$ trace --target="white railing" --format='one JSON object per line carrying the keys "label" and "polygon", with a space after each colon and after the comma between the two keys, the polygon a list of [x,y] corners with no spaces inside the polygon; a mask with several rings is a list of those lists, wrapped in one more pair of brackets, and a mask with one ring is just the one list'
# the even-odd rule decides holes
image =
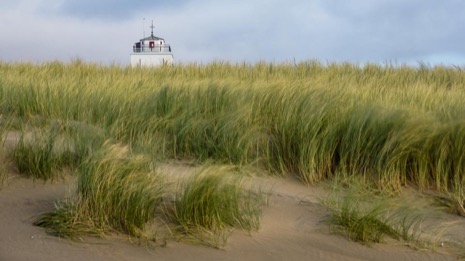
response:
{"label": "white railing", "polygon": [[162,52],[166,53],[167,52],[171,52],[171,48],[170,45],[166,44],[162,44],[164,45],[155,45],[151,46],[147,45],[143,45],[139,47],[133,46],[133,51],[134,53],[149,52],[154,52],[158,53]]}

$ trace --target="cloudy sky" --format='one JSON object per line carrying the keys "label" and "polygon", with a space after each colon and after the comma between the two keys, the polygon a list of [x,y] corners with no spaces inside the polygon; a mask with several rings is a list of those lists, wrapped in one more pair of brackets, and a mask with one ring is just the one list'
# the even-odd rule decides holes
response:
{"label": "cloudy sky", "polygon": [[143,38],[145,17],[145,35],[150,34],[150,21],[154,19],[156,36],[162,37],[172,46],[175,61],[179,63],[207,63],[211,61],[247,62],[252,63],[260,61],[276,62],[318,60],[325,62],[334,62],[416,64],[420,63],[465,66],[465,1],[461,0],[221,0],[25,0],[0,0],[0,60],[42,62],[54,60],[68,61],[77,59],[104,64],[118,63],[124,65],[128,64],[133,43]]}

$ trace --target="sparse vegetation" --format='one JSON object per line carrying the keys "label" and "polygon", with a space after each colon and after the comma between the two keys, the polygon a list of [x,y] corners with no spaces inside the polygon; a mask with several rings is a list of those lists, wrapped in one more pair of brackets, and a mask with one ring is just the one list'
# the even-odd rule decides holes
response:
{"label": "sparse vegetation", "polygon": [[33,130],[30,132],[23,130],[16,146],[11,153],[11,156],[19,172],[20,173],[32,178],[37,179],[49,180],[54,179],[58,172],[65,166],[71,164],[71,155],[67,147],[63,145],[59,148],[56,146],[58,131],[56,127],[52,127],[44,130]]}
{"label": "sparse vegetation", "polygon": [[[241,179],[233,176],[220,168],[208,168],[190,178],[183,179],[179,189],[175,190],[174,202],[169,201],[172,192],[168,191],[169,185],[160,174],[154,172],[148,159],[140,155],[130,155],[128,148],[106,142],[100,150],[96,152],[79,166],[77,170],[78,177],[76,194],[65,201],[57,204],[55,211],[43,214],[33,224],[47,228],[48,233],[67,238],[75,238],[82,235],[102,235],[115,231],[152,240],[158,237],[145,230],[145,225],[150,221],[163,216],[167,222],[171,222],[182,237],[187,236],[194,241],[217,247],[223,246],[226,242],[227,236],[231,228],[239,228],[249,231],[258,229],[261,212],[262,199],[259,192],[249,191],[242,186]],[[165,203],[161,205],[163,196],[167,196]]]}
{"label": "sparse vegetation", "polygon": [[161,201],[165,187],[162,177],[154,172],[148,159],[140,155],[130,155],[127,147],[105,143],[102,148],[83,162],[77,170],[78,178],[76,195],[58,206],[54,212],[43,214],[34,224],[44,227],[53,234],[60,236],[73,238],[78,235],[89,233],[102,235],[109,232],[117,231],[134,236],[142,236],[145,224],[155,217],[155,211]]}
{"label": "sparse vegetation", "polygon": [[6,150],[4,149],[4,145],[7,137],[6,136],[8,129],[11,128],[11,124],[10,119],[0,114],[0,145],[1,143],[0,152],[0,190],[7,182],[8,178],[7,167]]}
{"label": "sparse vegetation", "polygon": [[259,229],[261,212],[261,207],[263,204],[263,199],[259,192],[247,190],[242,183],[241,178],[232,175],[225,169],[209,167],[204,169],[200,172],[182,181],[180,187],[175,195],[174,202],[166,207],[166,209],[168,219],[178,225],[178,229],[182,234],[187,235],[189,240],[193,240],[205,244],[220,247],[224,245],[231,228],[238,228],[250,231]]}
{"label": "sparse vegetation", "polygon": [[4,167],[0,167],[0,189],[2,188],[7,181],[8,175],[8,174],[5,169]]}
{"label": "sparse vegetation", "polygon": [[439,208],[428,205],[427,201],[419,194],[413,199],[405,195],[399,198],[395,197],[387,197],[380,191],[372,190],[368,190],[358,182],[352,184],[352,187],[341,191],[339,186],[338,190],[334,191],[324,203],[329,208],[329,213],[327,221],[334,232],[345,235],[352,240],[368,245],[383,242],[387,237],[399,241],[416,249],[430,249],[434,250],[442,244],[446,243],[449,247],[450,252],[461,253],[463,246],[457,239],[447,233],[457,226],[450,222],[441,221],[444,214]]}

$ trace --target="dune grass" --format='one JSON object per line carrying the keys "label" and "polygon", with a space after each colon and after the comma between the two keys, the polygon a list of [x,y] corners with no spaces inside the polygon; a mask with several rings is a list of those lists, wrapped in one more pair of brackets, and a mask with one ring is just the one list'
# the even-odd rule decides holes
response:
{"label": "dune grass", "polygon": [[51,180],[55,179],[59,171],[72,163],[72,156],[67,146],[62,143],[59,147],[57,146],[59,131],[59,126],[52,126],[44,129],[34,129],[29,131],[24,129],[21,132],[19,140],[15,148],[11,151],[10,156],[18,170],[18,172],[34,179]]}
{"label": "dune grass", "polygon": [[[8,178],[9,175],[4,163],[2,162],[1,161],[0,170],[0,190],[7,184]],[[0,152],[0,156],[2,156],[1,154]]]}
{"label": "dune grass", "polygon": [[[209,167],[185,180],[172,191],[168,182],[159,174],[153,171],[153,167],[149,158],[139,155],[131,155],[127,147],[116,144],[112,144],[106,141],[101,148],[81,163],[77,169],[77,186],[75,194],[63,201],[57,203],[54,211],[42,214],[33,224],[46,228],[47,232],[53,235],[74,239],[86,235],[104,236],[113,232],[125,233],[132,237],[156,240],[158,232],[145,230],[147,224],[161,218],[176,230],[174,236],[188,241],[216,247],[224,246],[233,227],[250,231],[259,229],[262,201],[262,197],[259,192],[248,190],[243,184],[241,179],[220,168]],[[173,197],[174,192],[174,201],[170,203],[169,198]]]}
{"label": "dune grass", "polygon": [[[106,137],[104,132],[100,129],[93,126],[77,122],[63,122],[52,120],[42,119],[38,121],[28,117],[27,119],[22,121],[16,119],[19,129],[19,138],[13,148],[8,148],[9,155],[8,156],[13,162],[19,173],[34,179],[40,179],[45,181],[54,179],[59,175],[61,170],[65,168],[74,169],[78,167],[84,159],[88,157],[95,151],[100,149]],[[11,130],[11,126],[8,126],[8,130]]]}
{"label": "dune grass", "polygon": [[8,153],[5,147],[5,142],[7,138],[7,133],[10,128],[11,128],[11,119],[8,118],[3,115],[0,115],[0,191],[8,182],[9,176],[8,169],[9,161],[8,157]]}
{"label": "dune grass", "polygon": [[263,197],[260,192],[254,191],[244,185],[242,178],[233,175],[223,168],[213,167],[206,167],[199,172],[188,178],[181,181],[174,198],[174,202],[166,206],[165,211],[167,218],[177,226],[177,231],[184,235],[184,239],[216,247],[224,246],[231,229],[236,228],[242,229],[247,231],[258,230],[260,225],[261,209],[263,202]]}
{"label": "dune grass", "polygon": [[[253,165],[273,175],[295,175],[305,184],[315,184],[324,180],[355,177],[367,181],[366,185],[389,195],[399,193],[407,186],[423,191],[433,191],[442,197],[453,212],[464,215],[465,201],[465,104],[465,73],[462,67],[382,65],[369,64],[361,65],[347,63],[335,64],[311,61],[294,64],[243,64],[213,63],[205,65],[181,65],[157,68],[136,68],[87,64],[78,60],[68,64],[54,62],[37,65],[24,63],[0,63],[0,114],[21,121],[39,120],[33,141],[28,140],[26,131],[13,155],[18,171],[45,179],[54,178],[50,174],[66,165],[76,170],[78,181],[77,197],[58,205],[58,209],[38,222],[48,227],[62,219],[58,234],[67,235],[68,231],[89,229],[97,233],[111,229],[138,235],[159,204],[160,192],[152,194],[146,191],[157,188],[158,176],[146,181],[151,172],[142,159],[188,159],[197,163],[211,162],[239,166]],[[218,237],[225,227],[256,228],[242,223],[228,223],[231,217],[222,217],[221,222],[208,216],[219,214],[206,203],[216,204],[230,195],[240,198],[243,194],[227,176],[224,181],[215,175],[199,175],[191,181],[195,186],[182,185],[169,217],[188,234],[196,229]],[[395,214],[396,225],[386,221],[386,213],[392,210],[382,205],[360,210],[358,200],[349,198],[334,209],[337,227],[349,227],[350,237],[363,242],[377,242],[386,235],[407,240],[421,218]],[[188,195],[195,190],[208,199],[196,207],[206,211],[189,217],[193,210],[183,203],[198,200]],[[64,137],[69,143],[69,152],[62,155],[55,150],[57,137]],[[116,160],[119,149],[103,144],[106,139],[128,147],[125,156]],[[55,132],[48,124],[52,121],[60,122],[60,128]],[[148,197],[152,203],[145,205],[139,201],[141,197]],[[102,151],[114,156],[105,157]],[[122,187],[131,187],[126,193]]]}
{"label": "dune grass", "polygon": [[329,214],[327,221],[332,231],[346,236],[350,239],[368,245],[383,242],[387,237],[417,249],[430,249],[434,250],[445,243],[449,246],[449,250],[458,253],[465,246],[447,233],[454,228],[456,224],[444,221],[444,214],[440,208],[433,206],[418,194],[413,199],[405,195],[401,197],[386,197],[382,191],[368,189],[362,182],[354,182],[350,188],[340,191],[341,187],[335,186],[336,190],[323,202],[329,208]]}
{"label": "dune grass", "polygon": [[6,162],[5,163],[5,158],[3,149],[0,149],[0,191],[7,183],[9,175]]}
{"label": "dune grass", "polygon": [[381,242],[384,236],[389,236],[395,239],[399,238],[398,233],[391,227],[387,224],[386,220],[382,220],[382,215],[385,210],[380,206],[376,206],[364,211],[360,209],[359,203],[348,197],[346,197],[339,209],[336,207],[330,221],[333,226],[333,231],[345,232],[349,238],[355,241],[369,244]]}
{"label": "dune grass", "polygon": [[139,151],[159,158],[196,159],[200,162],[211,160],[239,165],[257,164],[276,174],[296,173],[305,184],[313,184],[340,174],[360,176],[372,180],[374,185],[393,191],[400,190],[406,183],[413,183],[421,189],[432,189],[458,197],[464,193],[464,151],[465,127],[463,118],[465,91],[465,75],[461,67],[432,67],[422,64],[416,67],[367,64],[363,66],[349,63],[327,64],[311,61],[295,64],[240,64],[216,63],[205,65],[182,65],[152,69],[87,64],[78,60],[68,64],[53,62],[40,65],[21,63],[16,64],[0,63],[1,79],[0,112],[17,117],[29,117],[33,115],[65,122],[77,122],[103,130],[105,136],[126,144]]}
{"label": "dune grass", "polygon": [[64,202],[58,205],[55,211],[44,214],[37,219],[34,224],[46,228],[49,233],[59,236],[71,238],[84,234],[92,234],[103,235],[110,232],[117,232],[126,233],[132,236],[140,237],[144,236],[144,228],[147,222],[155,218],[155,211],[161,201],[165,186],[161,176],[154,172],[151,161],[140,155],[130,155],[128,148],[108,143],[103,144],[102,149],[93,154],[81,164],[77,170],[78,175],[76,194]]}

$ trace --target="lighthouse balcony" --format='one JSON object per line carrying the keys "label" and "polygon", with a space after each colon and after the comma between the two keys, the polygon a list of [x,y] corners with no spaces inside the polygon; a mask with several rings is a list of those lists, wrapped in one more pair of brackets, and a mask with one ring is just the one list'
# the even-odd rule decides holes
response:
{"label": "lighthouse balcony", "polygon": [[164,45],[153,45],[149,46],[141,45],[134,45],[133,48],[133,52],[136,53],[171,53],[171,46],[167,44],[162,44]]}

